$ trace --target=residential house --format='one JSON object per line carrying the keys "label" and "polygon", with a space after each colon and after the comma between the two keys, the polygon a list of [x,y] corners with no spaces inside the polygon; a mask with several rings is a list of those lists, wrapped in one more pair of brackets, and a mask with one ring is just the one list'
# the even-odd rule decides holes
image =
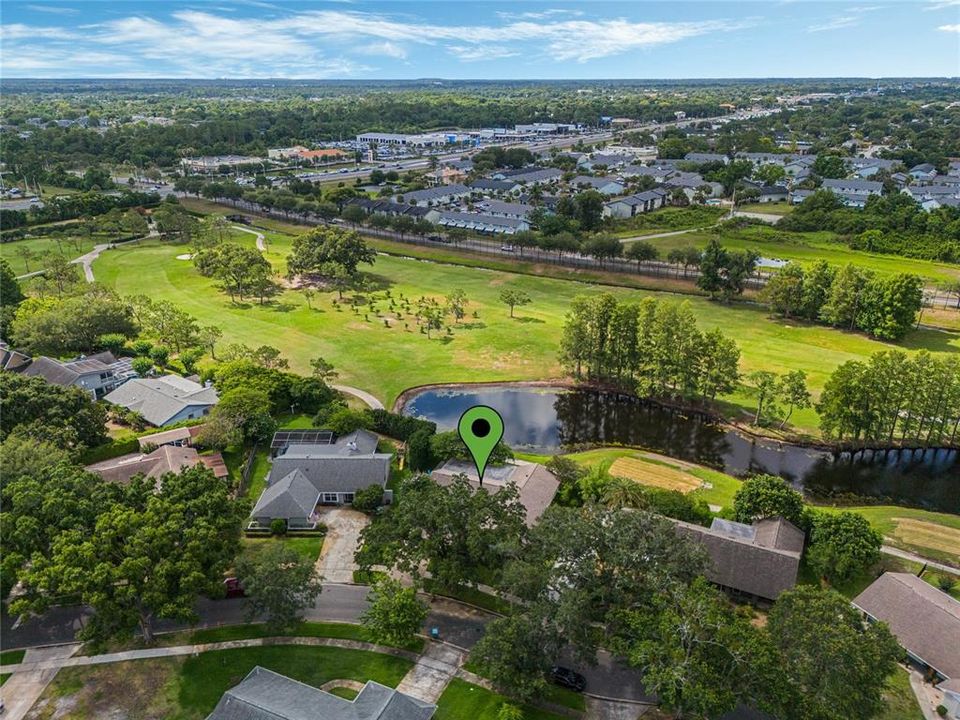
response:
{"label": "residential house", "polygon": [[368,681],[353,700],[346,699],[257,666],[239,683],[225,692],[207,720],[429,720],[436,710],[436,706],[375,682]]}
{"label": "residential house", "polygon": [[922,163],[910,168],[908,172],[915,180],[922,182],[928,182],[933,180],[937,174],[937,169],[933,164],[927,163]]}
{"label": "residential house", "polygon": [[620,170],[620,176],[625,178],[640,177],[650,177],[657,183],[664,183],[670,176],[676,172],[675,168],[664,166],[655,166],[629,165]]}
{"label": "residential house", "polygon": [[168,375],[158,378],[141,378],[131,379],[103,397],[109,403],[125,407],[140,414],[150,424],[160,427],[177,423],[186,420],[201,418],[209,414],[210,410],[218,401],[217,393],[212,386],[200,384],[177,375]]}
{"label": "residential house", "polygon": [[571,188],[592,189],[596,190],[602,194],[611,196],[618,195],[624,192],[626,188],[624,184],[612,178],[580,175],[573,178],[570,182]]}
{"label": "residential house", "polygon": [[497,180],[486,178],[479,178],[468,183],[468,186],[477,191],[481,191],[504,194],[509,194],[521,189],[522,185],[509,179],[501,180]]}
{"label": "residential house", "polygon": [[[43,356],[32,359],[28,364],[19,366],[19,373],[29,377],[41,377],[51,384],[62,386],[77,386],[87,391],[96,399],[100,399],[136,375],[131,366],[130,358],[117,359],[108,351],[89,356],[85,356],[69,361],[63,361]],[[21,358],[26,356],[19,354]]]}
{"label": "residential house", "polygon": [[732,594],[770,601],[776,600],[780,593],[795,586],[804,543],[804,533],[781,516],[757,521],[751,525],[715,518],[709,528],[681,521],[674,521],[679,533],[702,544],[709,555],[710,565],[706,573],[707,579]]}
{"label": "residential house", "polygon": [[728,165],[729,159],[727,155],[719,153],[689,152],[684,157],[684,161],[701,165],[710,163],[721,162]]}
{"label": "residential house", "polygon": [[512,203],[495,200],[490,200],[477,204],[486,214],[497,217],[503,217],[523,220],[527,220],[529,217],[537,208],[532,205],[520,203]]}
{"label": "residential house", "polygon": [[622,154],[595,154],[587,158],[582,158],[578,159],[578,166],[591,171],[596,168],[601,167],[612,169],[618,168],[625,164],[630,158]]}
{"label": "residential house", "polygon": [[396,197],[397,202],[423,207],[446,204],[469,196],[472,191],[470,187],[455,183],[448,185],[428,188],[421,190],[404,193]]}
{"label": "residential house", "polygon": [[881,182],[867,180],[853,179],[828,179],[823,179],[822,188],[843,196],[858,195],[882,195],[883,185]]}
{"label": "residential house", "polygon": [[697,194],[702,191],[704,195],[718,197],[723,194],[723,187],[720,183],[707,181],[699,173],[691,173],[681,172],[675,174],[668,178],[666,185],[671,188],[681,188],[688,199],[692,201]]}
{"label": "residential house", "polygon": [[347,201],[346,205],[356,205],[362,208],[369,214],[379,214],[391,216],[407,215],[416,218],[426,217],[430,212],[429,208],[392,202],[388,200],[378,200],[367,198],[354,198]]}
{"label": "residential house", "polygon": [[798,175],[805,175],[809,174],[816,160],[816,156],[812,155],[803,155],[805,156],[795,157],[784,165],[784,169],[787,175],[796,179]]}
{"label": "residential house", "polygon": [[[372,485],[384,487],[388,478],[391,454],[377,452],[378,438],[372,433],[361,429],[335,439],[332,434],[314,431],[287,431],[276,433],[271,447],[275,454],[267,478],[267,485],[256,505],[254,517],[256,522],[269,517],[263,513],[281,508],[302,509],[308,492],[303,480],[312,484],[321,505],[338,505],[351,503],[356,492]],[[304,520],[300,514],[283,518],[290,523]],[[276,491],[272,486],[280,484],[280,489]]]}
{"label": "residential house", "polygon": [[754,200],[759,203],[770,203],[783,201],[787,200],[789,193],[786,187],[778,185],[762,186],[756,189],[761,194]]}
{"label": "residential house", "polygon": [[620,219],[628,218],[660,208],[668,201],[669,193],[662,189],[657,188],[616,199],[605,203],[603,213],[605,217],[612,217]]}
{"label": "residential house", "polygon": [[18,372],[26,368],[32,362],[32,358],[28,355],[19,351],[10,348],[7,343],[0,341],[0,370],[5,370],[11,372]]}
{"label": "residential house", "polygon": [[751,161],[756,166],[760,166],[768,164],[773,164],[785,167],[797,159],[797,156],[791,154],[781,153],[755,152],[738,152],[734,155],[736,159],[743,159]]}
{"label": "residential house", "polygon": [[300,470],[296,469],[265,488],[258,499],[251,515],[254,525],[261,527],[269,527],[274,520],[279,519],[283,520],[289,529],[314,529],[317,523],[316,507],[320,502],[320,491]]}
{"label": "residential house", "polygon": [[870,621],[884,622],[902,646],[913,663],[945,680],[960,679],[960,602],[911,573],[888,573],[883,574],[852,601],[854,606],[865,614]]}
{"label": "residential house", "polygon": [[431,478],[439,484],[445,486],[451,484],[456,476],[464,475],[475,489],[479,488],[491,492],[496,492],[512,483],[516,485],[521,503],[526,511],[526,524],[532,527],[551,503],[559,487],[559,482],[555,476],[542,465],[516,460],[504,465],[487,465],[481,484],[474,463],[456,460],[449,460],[442,466],[432,471]]}
{"label": "residential house", "polygon": [[467,177],[467,172],[454,167],[442,166],[426,174],[426,178],[429,184],[433,186],[438,186],[462,183]]}
{"label": "residential house", "polygon": [[124,455],[87,466],[85,469],[98,475],[106,481],[120,483],[127,483],[139,474],[158,482],[166,473],[177,473],[184,469],[190,468],[201,464],[211,469],[216,477],[221,478],[227,477],[229,473],[221,455],[217,453],[201,455],[192,447],[163,444],[148,453],[141,452]]}
{"label": "residential house", "polygon": [[461,228],[485,234],[512,234],[530,229],[530,223],[525,219],[520,219],[489,214],[450,211],[439,212],[433,221],[436,225],[446,228]]}
{"label": "residential house", "polygon": [[556,168],[543,168],[541,169],[525,169],[520,172],[508,175],[500,173],[493,175],[494,179],[508,180],[520,184],[530,186],[545,184],[558,181],[563,176],[563,172]]}

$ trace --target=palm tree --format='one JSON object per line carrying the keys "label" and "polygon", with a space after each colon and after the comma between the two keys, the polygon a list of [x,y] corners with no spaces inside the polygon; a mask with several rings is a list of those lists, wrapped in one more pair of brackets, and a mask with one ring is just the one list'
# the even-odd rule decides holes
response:
{"label": "palm tree", "polygon": [[643,509],[649,506],[645,489],[637,482],[628,478],[620,477],[611,477],[604,487],[602,493],[602,500],[604,505],[611,509],[622,509],[626,508]]}

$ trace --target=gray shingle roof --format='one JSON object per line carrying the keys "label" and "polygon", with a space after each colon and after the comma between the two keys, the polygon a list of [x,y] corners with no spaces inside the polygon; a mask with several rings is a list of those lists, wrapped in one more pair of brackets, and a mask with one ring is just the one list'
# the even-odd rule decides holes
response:
{"label": "gray shingle roof", "polygon": [[524,182],[529,183],[546,182],[557,179],[563,176],[563,172],[555,168],[546,168],[515,174],[510,176],[510,180],[517,183]]}
{"label": "gray shingle roof", "polygon": [[884,573],[852,601],[855,606],[873,618],[885,622],[893,634],[907,651],[948,678],[960,678],[960,602],[933,587],[920,578],[908,573]]}
{"label": "gray shingle roof", "polygon": [[352,702],[258,666],[253,669],[239,684],[226,691],[207,720],[429,720],[436,710],[435,706],[370,680]]}
{"label": "gray shingle roof", "polygon": [[440,200],[449,197],[468,195],[472,191],[469,187],[459,184],[450,184],[421,190],[402,193],[397,196],[403,198],[404,202],[411,204]]}
{"label": "gray shingle roof", "polygon": [[883,185],[881,182],[856,179],[825,179],[822,183],[823,187],[828,189],[845,191],[850,190],[866,192],[878,192],[882,191]]}
{"label": "gray shingle roof", "polygon": [[310,516],[316,507],[320,493],[299,469],[295,469],[290,473],[264,489],[257,502],[250,516],[259,518],[263,517],[288,519],[293,518],[306,518]]}
{"label": "gray shingle roof", "polygon": [[290,445],[273,459],[269,476],[271,480],[283,478],[296,470],[300,471],[318,492],[355,492],[374,484],[383,486],[386,482],[391,455],[386,453],[376,453],[378,436],[365,430],[360,430],[338,438],[335,443],[324,445]]}
{"label": "gray shingle roof", "polygon": [[674,520],[679,533],[700,542],[706,549],[711,561],[706,577],[713,583],[774,601],[779,594],[795,585],[803,544],[803,533],[783,518],[770,518],[749,526],[715,519],[710,528]]}
{"label": "gray shingle roof", "polygon": [[107,402],[123,406],[139,413],[151,424],[161,426],[188,407],[208,407],[216,404],[218,398],[215,390],[175,375],[168,375],[160,378],[141,378],[131,379],[104,397]]}

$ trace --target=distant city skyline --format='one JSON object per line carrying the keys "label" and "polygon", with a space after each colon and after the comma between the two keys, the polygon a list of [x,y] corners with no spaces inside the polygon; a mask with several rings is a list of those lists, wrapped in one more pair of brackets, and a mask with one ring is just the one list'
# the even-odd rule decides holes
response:
{"label": "distant city skyline", "polygon": [[758,2],[411,2],[218,0],[168,1],[35,0],[23,3],[5,3],[0,28],[0,77],[117,78],[459,79],[748,78],[805,77],[919,77],[960,75],[960,0],[813,2],[806,0]]}

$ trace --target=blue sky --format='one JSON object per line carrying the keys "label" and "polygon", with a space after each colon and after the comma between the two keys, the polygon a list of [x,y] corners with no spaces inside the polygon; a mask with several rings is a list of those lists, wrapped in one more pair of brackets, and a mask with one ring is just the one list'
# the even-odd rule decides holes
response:
{"label": "blue sky", "polygon": [[960,76],[960,0],[821,2],[810,0],[627,2],[580,1],[528,2],[476,2],[452,0],[405,2],[242,0],[21,0],[15,3],[4,0],[0,17],[0,77],[407,78],[494,79],[891,76]]}

